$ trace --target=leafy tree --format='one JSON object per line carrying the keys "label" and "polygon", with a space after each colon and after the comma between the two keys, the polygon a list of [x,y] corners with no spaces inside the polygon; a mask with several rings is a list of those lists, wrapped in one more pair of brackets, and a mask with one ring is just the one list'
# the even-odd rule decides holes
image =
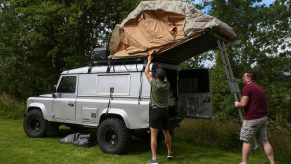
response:
{"label": "leafy tree", "polygon": [[42,1],[18,0],[20,1],[10,0],[5,0],[0,2],[0,54],[5,54],[1,56],[0,79],[1,77],[0,91],[5,92],[13,96],[21,99],[47,91],[51,90],[50,85],[55,83],[60,72],[64,70],[86,65],[90,56],[90,52],[96,47],[101,46],[106,46],[109,35],[115,24],[121,22],[125,15],[134,8],[137,3],[135,0],[109,1],[110,0],[98,1],[85,0],[79,1],[58,1],[54,0]]}
{"label": "leafy tree", "polygon": [[[286,118],[290,118],[290,114],[286,108],[290,103],[290,83],[288,78],[280,76],[281,71],[290,71],[290,42],[285,42],[290,36],[290,16],[289,3],[282,0],[278,0],[268,7],[264,5],[257,5],[257,3],[262,1],[253,0],[243,1],[238,1],[230,0],[231,1],[220,0],[216,1],[212,1],[212,8],[210,12],[213,15],[224,21],[231,26],[232,26],[238,37],[237,41],[228,48],[229,55],[232,65],[235,77],[240,77],[244,71],[252,69],[257,73],[259,82],[262,84],[266,91],[268,99],[270,113],[277,114],[282,114],[286,116]],[[217,104],[215,107],[219,110],[224,110],[219,107],[224,103],[220,100],[213,103]],[[216,75],[212,77],[213,81],[219,80],[219,76]],[[216,86],[213,90],[217,90],[223,86]],[[281,100],[279,105],[278,100],[279,98]],[[229,100],[225,96],[224,100]],[[216,96],[223,96],[225,95],[213,95]]]}
{"label": "leafy tree", "polygon": [[[19,99],[24,99],[29,96],[52,90],[51,85],[55,83],[61,71],[87,65],[91,52],[95,47],[106,46],[112,30],[116,24],[121,22],[124,17],[135,7],[140,0],[130,0],[112,1],[108,0],[100,1],[85,0],[77,1],[62,0],[64,1],[50,0],[43,1],[31,0],[1,0],[0,6],[0,92],[5,92]],[[282,115],[286,118],[291,118],[290,108],[291,104],[290,97],[290,76],[282,76],[282,72],[290,72],[291,65],[290,48],[290,21],[290,2],[283,0],[276,0],[271,6],[257,5],[262,0],[248,0],[244,1],[228,0],[201,0],[201,4],[195,5],[200,9],[209,8],[209,14],[217,17],[221,20],[232,26],[238,37],[236,41],[227,48],[235,77],[240,77],[245,70],[252,69],[258,74],[259,83],[263,85],[267,94],[270,113],[276,115]],[[219,53],[214,51],[204,55],[195,57],[183,63],[183,67],[192,68],[203,67],[205,59],[211,60],[215,57],[216,61],[212,71],[214,109],[222,116],[237,116],[236,112],[233,108],[233,100],[228,88],[227,83],[223,77],[224,73],[221,66]]]}

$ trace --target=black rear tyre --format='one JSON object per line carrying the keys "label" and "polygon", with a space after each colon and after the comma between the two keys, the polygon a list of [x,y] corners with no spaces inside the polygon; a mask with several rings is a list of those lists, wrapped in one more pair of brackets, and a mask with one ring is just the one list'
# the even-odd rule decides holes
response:
{"label": "black rear tyre", "polygon": [[120,154],[124,153],[128,144],[130,138],[130,134],[123,121],[119,119],[115,118],[110,118],[103,121],[98,128],[97,137],[98,143],[103,152],[107,153],[116,154]]}
{"label": "black rear tyre", "polygon": [[27,134],[27,136],[35,138],[40,137],[44,137],[47,135],[48,121],[44,119],[43,115],[41,111],[37,109],[32,109],[34,110],[29,111],[26,115],[24,119],[23,125],[25,133]]}

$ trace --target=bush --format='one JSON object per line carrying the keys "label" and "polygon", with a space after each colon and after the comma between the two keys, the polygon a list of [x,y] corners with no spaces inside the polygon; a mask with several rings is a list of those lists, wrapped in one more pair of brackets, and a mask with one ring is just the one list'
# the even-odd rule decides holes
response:
{"label": "bush", "polygon": [[278,153],[282,154],[282,155],[290,158],[291,156],[291,125],[284,117],[286,116],[283,116],[277,115],[275,120],[270,120],[268,130],[269,140],[272,145],[276,155],[276,153]]}
{"label": "bush", "polygon": [[20,102],[13,99],[6,94],[2,94],[4,93],[0,94],[0,118],[5,119],[19,119],[23,118],[23,116],[25,112],[25,104],[24,102]]}
{"label": "bush", "polygon": [[[176,130],[176,135],[182,140],[186,140],[188,143],[201,146],[209,146],[220,147],[226,149],[237,149],[237,150],[241,149],[242,143],[239,138],[241,123],[239,119],[233,120],[235,119],[227,119],[223,120],[215,118],[211,120],[204,120],[184,119],[181,125],[181,127]],[[273,147],[275,154],[280,154],[287,157],[291,156],[290,151],[291,153],[291,126],[286,119],[282,116],[277,116],[275,120],[270,120],[269,123],[268,132],[269,140]],[[261,147],[259,151],[264,151]]]}
{"label": "bush", "polygon": [[185,119],[182,123],[181,128],[178,129],[176,133],[180,137],[187,140],[189,143],[197,145],[215,146],[230,149],[235,149],[240,147],[239,132],[240,126],[239,121],[231,120],[225,121],[221,121],[216,119],[208,120],[201,120]]}

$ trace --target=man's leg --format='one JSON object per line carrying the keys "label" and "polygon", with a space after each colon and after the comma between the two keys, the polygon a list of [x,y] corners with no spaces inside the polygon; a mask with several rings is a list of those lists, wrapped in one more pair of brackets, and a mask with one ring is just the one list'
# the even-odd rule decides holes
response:
{"label": "man's leg", "polygon": [[275,163],[274,160],[274,155],[272,147],[270,143],[268,142],[267,127],[268,122],[267,117],[265,117],[261,119],[261,124],[262,124],[258,131],[257,135],[258,141],[259,139],[262,145],[263,145],[264,151],[268,158],[270,162],[270,164],[274,164]]}
{"label": "man's leg", "polygon": [[172,148],[171,137],[169,131],[170,130],[163,130],[164,135],[165,139],[165,143],[167,147],[168,152],[169,153],[167,154],[172,153]]}
{"label": "man's leg", "polygon": [[243,164],[247,164],[248,162],[248,160],[251,148],[251,143],[247,142],[243,142],[242,151],[242,162]]}
{"label": "man's leg", "polygon": [[152,128],[150,128],[151,132],[151,140],[150,142],[152,154],[152,159],[157,159],[157,139],[158,129]]}
{"label": "man's leg", "polygon": [[267,140],[263,140],[262,143],[264,150],[264,151],[268,158],[270,162],[270,164],[275,164],[274,157],[274,155],[273,150],[271,145]]}
{"label": "man's leg", "polygon": [[251,142],[253,139],[255,135],[257,130],[256,125],[256,120],[244,120],[243,123],[240,134],[240,140],[244,141],[243,142],[242,149],[242,164],[247,164],[251,149]]}

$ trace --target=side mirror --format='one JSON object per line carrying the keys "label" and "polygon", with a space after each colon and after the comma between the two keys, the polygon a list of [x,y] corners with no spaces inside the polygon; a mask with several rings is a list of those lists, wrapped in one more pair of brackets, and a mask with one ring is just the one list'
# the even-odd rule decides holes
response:
{"label": "side mirror", "polygon": [[113,99],[112,94],[113,96],[114,91],[114,87],[110,87],[110,98]]}
{"label": "side mirror", "polygon": [[57,92],[56,85],[55,86],[54,84],[53,89],[52,97],[55,98],[57,97],[56,92]]}
{"label": "side mirror", "polygon": [[57,92],[57,88],[55,84],[53,87],[53,92],[56,93]]}

